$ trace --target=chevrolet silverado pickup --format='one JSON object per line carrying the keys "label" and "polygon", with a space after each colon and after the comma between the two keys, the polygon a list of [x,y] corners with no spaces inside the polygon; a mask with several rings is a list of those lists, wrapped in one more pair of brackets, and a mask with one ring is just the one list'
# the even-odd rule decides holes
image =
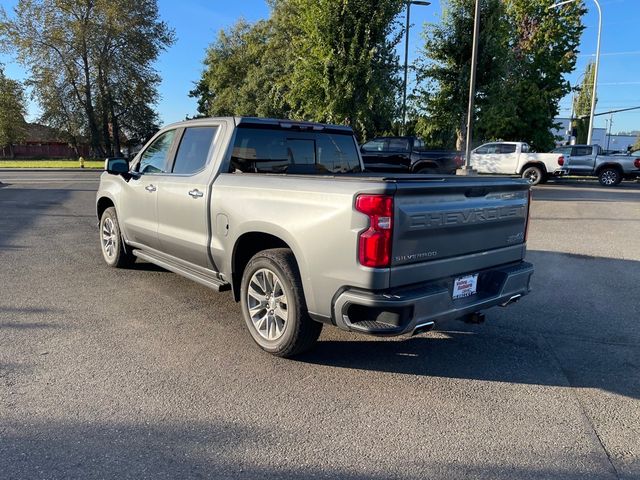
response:
{"label": "chevrolet silverado pickup", "polygon": [[498,304],[505,306],[528,293],[533,267],[524,261],[530,197],[528,183],[518,179],[405,174],[391,175],[365,173],[354,134],[349,127],[282,120],[228,117],[192,120],[167,126],[158,132],[129,163],[123,159],[107,159],[96,198],[100,246],[105,262],[111,267],[126,267],[138,258],[155,264],[219,291],[229,289],[240,304],[244,320],[253,339],[263,350],[285,358],[303,352],[315,343],[325,323],[349,331],[386,336],[419,334],[432,328],[437,320],[462,318]]}
{"label": "chevrolet silverado pickup", "polygon": [[562,155],[562,161],[559,160],[556,175],[596,176],[602,186],[616,186],[624,179],[635,179],[640,178],[640,155],[636,154],[626,155],[603,155],[600,145],[571,145],[556,148],[553,152]]}

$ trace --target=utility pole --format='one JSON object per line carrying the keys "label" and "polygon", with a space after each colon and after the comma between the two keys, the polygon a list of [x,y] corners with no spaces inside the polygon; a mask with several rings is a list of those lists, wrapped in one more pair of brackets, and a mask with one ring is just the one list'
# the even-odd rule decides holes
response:
{"label": "utility pole", "polygon": [[469,94],[466,131],[465,163],[463,167],[457,170],[455,174],[462,175],[476,175],[477,173],[471,166],[472,129],[473,125],[474,110],[475,90],[476,77],[477,55],[479,37],[480,23],[480,0],[475,0],[474,25],[474,30],[472,48],[471,68],[470,75]]}

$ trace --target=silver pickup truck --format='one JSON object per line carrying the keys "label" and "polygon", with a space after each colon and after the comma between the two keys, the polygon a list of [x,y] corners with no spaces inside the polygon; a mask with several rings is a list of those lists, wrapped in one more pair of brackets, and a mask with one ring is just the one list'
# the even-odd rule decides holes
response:
{"label": "silver pickup truck", "polygon": [[633,179],[640,178],[640,157],[632,155],[604,155],[599,145],[571,145],[558,147],[551,152],[563,155],[558,161],[559,165],[554,174],[559,175],[594,176],[598,177],[600,184],[604,186],[616,186],[624,179]]}
{"label": "silver pickup truck", "polygon": [[231,289],[236,301],[240,301],[245,322],[255,342],[267,352],[287,358],[313,346],[325,322],[346,330],[378,335],[416,334],[429,330],[437,320],[465,317],[495,305],[507,305],[528,293],[533,267],[524,261],[530,197],[528,183],[518,179],[399,174],[393,176],[365,173],[352,129],[341,126],[255,118],[208,118],[173,124],[159,131],[129,164],[125,159],[108,159],[97,194],[100,245],[105,262],[112,267],[125,267],[139,257],[217,290]]}

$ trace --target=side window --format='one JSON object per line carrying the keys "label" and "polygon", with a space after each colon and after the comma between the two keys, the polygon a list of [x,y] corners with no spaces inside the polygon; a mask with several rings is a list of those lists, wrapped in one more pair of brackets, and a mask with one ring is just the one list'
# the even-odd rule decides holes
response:
{"label": "side window", "polygon": [[528,153],[530,152],[530,148],[528,144],[524,143],[523,142],[521,150],[523,154],[524,153]]}
{"label": "side window", "polygon": [[369,142],[365,143],[362,147],[363,150],[367,152],[380,152],[385,150],[384,145],[386,140],[382,139],[376,139]]}
{"label": "side window", "polygon": [[419,139],[415,139],[414,142],[414,150],[419,151],[424,151],[425,149],[425,144],[423,140]]}
{"label": "side window", "polygon": [[500,148],[499,144],[494,144],[488,144],[485,146],[486,150],[487,151],[483,153],[491,154],[500,153]]}
{"label": "side window", "polygon": [[504,154],[508,154],[516,152],[516,145],[514,144],[500,144],[499,149],[499,153]]}
{"label": "side window", "polygon": [[573,157],[574,156],[588,156],[592,154],[592,147],[574,147]]}
{"label": "side window", "polygon": [[168,153],[171,147],[175,134],[175,130],[170,130],[160,135],[143,153],[140,161],[137,167],[137,171],[141,173],[160,173],[164,172]]}
{"label": "side window", "polygon": [[408,139],[398,138],[392,138],[390,139],[389,140],[389,145],[388,150],[393,151],[400,151],[404,152],[409,151],[409,143]]}
{"label": "side window", "polygon": [[571,147],[559,147],[555,149],[550,153],[558,153],[566,156],[570,156],[571,154]]}
{"label": "side window", "polygon": [[483,146],[477,148],[474,153],[479,154],[487,154],[488,152],[488,147],[487,145],[483,145]]}
{"label": "side window", "polygon": [[180,142],[175,161],[173,166],[172,173],[181,174],[191,174],[200,170],[205,166],[210,148],[213,142],[217,127],[188,127],[185,131]]}

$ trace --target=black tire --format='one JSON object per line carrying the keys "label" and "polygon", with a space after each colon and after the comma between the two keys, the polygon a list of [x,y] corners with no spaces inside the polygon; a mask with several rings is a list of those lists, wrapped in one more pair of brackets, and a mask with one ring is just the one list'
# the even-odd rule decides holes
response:
{"label": "black tire", "polygon": [[[308,314],[299,271],[293,253],[285,248],[262,250],[251,259],[244,270],[241,282],[241,305],[246,325],[254,341],[265,351],[279,357],[291,357],[309,350],[316,343],[324,324],[312,320]],[[286,320],[278,323],[282,318],[276,311],[286,312]],[[283,297],[277,293],[284,294],[284,304],[277,299]],[[275,281],[273,276],[268,280],[269,272],[275,275]],[[282,323],[279,334],[276,329]],[[249,286],[253,287],[250,294]],[[277,338],[267,338],[273,335]],[[264,297],[264,301],[257,300]],[[250,314],[250,307],[254,316]]]}
{"label": "black tire", "polygon": [[605,167],[599,172],[598,177],[599,183],[604,186],[615,186],[622,182],[622,177],[621,173],[618,168],[612,167]]}
{"label": "black tire", "polygon": [[423,168],[418,168],[415,172],[415,173],[420,174],[434,174],[432,175],[438,174],[438,169],[433,167],[421,167]]}
{"label": "black tire", "polygon": [[132,265],[135,261],[135,257],[126,246],[123,241],[115,209],[114,207],[108,207],[102,214],[99,225],[99,238],[102,254],[105,261],[110,267],[119,268],[123,268]]}
{"label": "black tire", "polygon": [[533,165],[525,168],[522,172],[522,178],[528,180],[531,185],[536,185],[542,182],[545,175],[542,169],[537,166]]}

